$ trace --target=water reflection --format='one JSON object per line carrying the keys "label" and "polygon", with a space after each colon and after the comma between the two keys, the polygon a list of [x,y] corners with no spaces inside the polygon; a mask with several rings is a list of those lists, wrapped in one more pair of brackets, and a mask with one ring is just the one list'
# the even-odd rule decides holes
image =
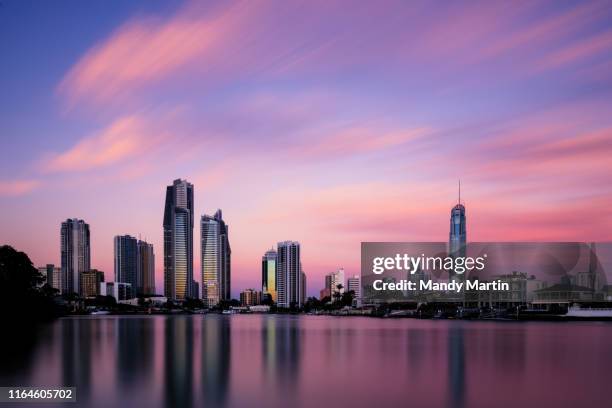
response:
{"label": "water reflection", "polygon": [[231,318],[226,316],[213,316],[210,318],[206,319],[206,324],[202,326],[201,362],[202,361],[201,375],[202,379],[201,383],[203,398],[206,406],[225,406],[227,401],[227,397],[231,363]]}
{"label": "water reflection", "polygon": [[[230,406],[309,407],[333,402],[336,406],[402,406],[406,405],[434,407],[607,406],[607,375],[612,365],[612,324],[594,323],[553,324],[547,323],[509,323],[280,316],[209,316],[118,316],[65,318],[35,331],[36,336],[25,336],[20,348],[15,341],[0,350],[0,374],[1,385],[76,386],[80,406],[94,407],[123,406],[171,407]],[[10,364],[12,354],[20,361],[20,365]]]}
{"label": "water reflection", "polygon": [[193,373],[193,319],[183,316],[169,317],[165,319],[165,335],[164,370],[165,376],[164,380],[165,392],[164,397],[166,402],[166,406],[174,406],[189,407],[193,405],[193,387],[192,383]]}

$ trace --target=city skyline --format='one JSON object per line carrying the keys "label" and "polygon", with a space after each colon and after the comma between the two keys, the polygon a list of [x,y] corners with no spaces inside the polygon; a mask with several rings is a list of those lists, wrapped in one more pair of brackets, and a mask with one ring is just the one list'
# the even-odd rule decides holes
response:
{"label": "city skyline", "polygon": [[[511,6],[492,2],[449,5],[444,11],[432,4],[391,2],[385,8],[367,4],[351,7],[336,2],[277,7],[265,2],[125,2],[110,8],[102,4],[60,3],[44,12],[44,20],[31,3],[6,1],[0,11],[0,51],[5,57],[0,68],[0,129],[3,158],[0,162],[0,240],[30,254],[35,265],[61,265],[57,248],[57,223],[72,217],[86,220],[92,230],[91,266],[112,274],[114,235],[139,233],[157,248],[156,289],[163,288],[163,238],[159,227],[164,197],[163,186],[176,177],[196,184],[194,213],[198,216],[222,207],[227,224],[232,226],[232,281],[236,298],[240,288],[259,287],[261,277],[257,270],[265,250],[282,239],[300,241],[309,280],[309,295],[316,295],[326,274],[342,265],[350,276],[358,271],[360,241],[432,241],[448,234],[448,208],[455,202],[457,178],[461,178],[470,199],[470,240],[612,241],[612,187],[609,182],[612,126],[611,29],[612,10],[606,2],[571,3],[539,2]],[[201,271],[199,256],[194,256],[194,271]]]}

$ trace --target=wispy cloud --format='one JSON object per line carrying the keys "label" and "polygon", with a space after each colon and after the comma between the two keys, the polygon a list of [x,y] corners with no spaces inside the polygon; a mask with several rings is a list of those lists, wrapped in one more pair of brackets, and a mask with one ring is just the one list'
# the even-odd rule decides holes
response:
{"label": "wispy cloud", "polygon": [[127,116],[118,119],[102,130],[77,142],[74,146],[62,153],[54,154],[43,163],[43,169],[49,172],[76,171],[90,170],[115,164],[139,156],[143,155],[162,140],[160,133],[139,116]]}
{"label": "wispy cloud", "polygon": [[11,197],[24,195],[32,191],[40,185],[40,182],[36,180],[0,180],[0,196],[7,196]]}
{"label": "wispy cloud", "polygon": [[65,76],[58,87],[58,91],[67,97],[71,105],[83,99],[95,103],[102,103],[127,96],[133,90],[162,78],[193,61],[215,52],[223,52],[220,48],[228,41],[230,35],[253,10],[255,4],[240,2],[205,14],[196,3],[189,3],[169,19],[139,17],[130,20],[120,27],[106,39],[88,51]]}

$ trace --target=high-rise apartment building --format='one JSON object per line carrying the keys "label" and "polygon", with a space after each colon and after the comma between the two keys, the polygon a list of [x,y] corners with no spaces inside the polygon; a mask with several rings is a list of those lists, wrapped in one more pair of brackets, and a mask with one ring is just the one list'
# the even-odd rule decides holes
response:
{"label": "high-rise apartment building", "polygon": [[81,285],[80,292],[81,296],[87,298],[94,298],[100,294],[99,287],[100,289],[100,284],[104,282],[104,272],[94,269],[93,270],[85,271],[81,273],[80,285]]}
{"label": "high-rise apartment building", "polygon": [[133,289],[137,287],[137,275],[138,253],[138,244],[137,239],[129,235],[114,236],[114,282],[130,283]]}
{"label": "high-rise apartment building", "polygon": [[[449,255],[453,257],[466,257],[466,252],[467,237],[466,228],[466,213],[465,206],[461,202],[461,186],[459,181],[459,192],[457,204],[451,209],[449,240]],[[461,280],[465,276],[462,274],[457,274],[452,271],[450,278],[452,280]]]}
{"label": "high-rise apartment building", "polygon": [[361,297],[361,281],[359,275],[352,275],[354,276],[348,278],[347,281],[347,290],[349,291],[353,291],[354,293],[354,298],[356,299],[360,299]]}
{"label": "high-rise apartment building", "polygon": [[167,185],[163,225],[164,253],[164,294],[170,300],[183,300],[191,296],[193,276],[193,235],[194,213],[194,189],[192,184],[184,180],[176,179],[171,186]]}
{"label": "high-rise apartment building", "polygon": [[124,283],[130,283],[134,295],[147,294],[155,294],[154,269],[154,254],[153,245],[128,235],[114,237],[114,260],[115,282]]}
{"label": "high-rise apartment building", "polygon": [[38,268],[40,274],[46,279],[46,283],[52,288],[59,290],[61,294],[62,288],[62,279],[61,268],[57,267],[53,264],[47,264],[46,266]]}
{"label": "high-rise apartment building", "polygon": [[303,300],[304,292],[300,289],[305,280],[302,277],[300,251],[300,246],[299,242],[290,241],[278,242],[277,253],[276,286],[277,292],[277,305],[282,308],[299,307],[303,306]]}
{"label": "high-rise apartment building", "polygon": [[338,270],[327,275],[326,274],[325,281],[326,288],[329,292],[331,297],[332,302],[339,300],[342,295],[345,291],[345,287],[344,280],[345,276],[343,267]]}
{"label": "high-rise apartment building", "polygon": [[155,258],[153,245],[145,241],[139,240],[137,245],[138,249],[137,276],[137,287],[136,289],[137,293],[149,295],[156,294],[155,281]]}
{"label": "high-rise apartment building", "polygon": [[200,222],[201,234],[201,270],[202,288],[201,292],[202,298],[208,307],[212,307],[218,304],[222,300],[231,300],[231,248],[229,242],[228,227],[223,219],[221,210],[217,210],[214,216],[202,215]]}
{"label": "high-rise apartment building", "polygon": [[258,291],[254,289],[246,289],[240,293],[240,301],[242,306],[253,306],[261,304],[262,298],[262,292]]}
{"label": "high-rise apartment building", "polygon": [[84,220],[74,219],[68,219],[61,224],[60,233],[61,268],[62,294],[76,293],[80,293],[80,276],[81,272],[90,270],[90,231],[89,226]]}
{"label": "high-rise apartment building", "polygon": [[262,292],[264,297],[269,299],[273,302],[277,302],[276,278],[277,256],[277,252],[273,249],[268,250],[262,258]]}

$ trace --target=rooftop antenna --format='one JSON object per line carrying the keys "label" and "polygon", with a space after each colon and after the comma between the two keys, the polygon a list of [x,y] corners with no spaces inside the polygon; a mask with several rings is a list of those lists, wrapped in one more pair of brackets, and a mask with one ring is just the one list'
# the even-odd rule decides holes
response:
{"label": "rooftop antenna", "polygon": [[458,185],[459,189],[458,190],[458,204],[461,204],[461,185],[460,180],[459,178]]}

